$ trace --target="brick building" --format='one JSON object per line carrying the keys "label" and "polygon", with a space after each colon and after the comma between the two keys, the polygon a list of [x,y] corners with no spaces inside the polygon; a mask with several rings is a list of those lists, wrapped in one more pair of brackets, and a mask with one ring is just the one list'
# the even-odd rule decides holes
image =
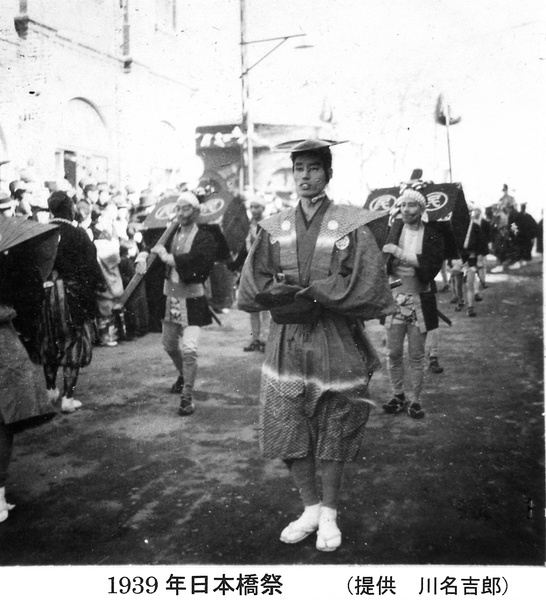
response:
{"label": "brick building", "polygon": [[0,4],[0,77],[3,85],[0,99],[0,184],[4,190],[12,179],[24,177],[37,181],[58,180],[65,177],[73,184],[85,177],[120,185],[130,183],[139,189],[151,184],[166,187],[186,179],[195,166],[195,118],[192,107],[196,84],[188,68],[191,39],[180,34],[180,6],[189,4],[177,0],[4,0]]}

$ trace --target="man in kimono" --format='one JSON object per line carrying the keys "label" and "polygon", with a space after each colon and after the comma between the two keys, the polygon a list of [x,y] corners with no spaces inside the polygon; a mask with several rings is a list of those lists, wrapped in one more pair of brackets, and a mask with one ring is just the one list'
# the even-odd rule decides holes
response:
{"label": "man in kimono", "polygon": [[[335,205],[324,190],[332,175],[331,141],[306,140],[291,147],[294,179],[299,200],[297,205],[260,222],[260,229],[243,268],[239,292],[238,307],[250,313],[270,309],[272,322],[262,370],[260,432],[260,444],[264,458],[282,458],[291,472],[304,504],[304,513],[282,531],[280,539],[285,543],[296,543],[317,531],[316,549],[333,552],[341,543],[341,533],[337,525],[337,504],[345,462],[357,459],[370,408],[366,393],[371,373],[377,366],[377,358],[363,331],[362,321],[381,317],[395,310],[382,256],[373,234],[367,224],[379,218],[378,214],[354,207]],[[322,497],[317,493],[316,466],[321,467]]]}
{"label": "man in kimono", "polygon": [[197,198],[192,192],[186,191],[179,195],[176,202],[176,216],[179,225],[171,241],[167,245],[157,244],[151,249],[166,266],[164,292],[166,299],[165,315],[162,324],[162,341],[164,349],[171,359],[178,373],[178,378],[171,389],[172,393],[182,393],[178,412],[179,416],[188,416],[194,412],[193,391],[198,365],[198,346],[201,327],[211,324],[212,320],[203,285],[209,276],[215,261],[216,251],[216,242],[213,234],[208,230],[197,225],[197,220],[200,213],[200,204]]}

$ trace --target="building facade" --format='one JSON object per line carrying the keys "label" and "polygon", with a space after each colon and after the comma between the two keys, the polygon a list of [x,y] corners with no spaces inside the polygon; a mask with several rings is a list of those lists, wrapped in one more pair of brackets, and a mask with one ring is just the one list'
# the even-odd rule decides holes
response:
{"label": "building facade", "polygon": [[138,189],[150,186],[169,187],[196,176],[195,137],[196,120],[192,108],[196,85],[188,67],[187,52],[192,40],[180,35],[183,3],[177,0],[4,0],[0,4],[0,76],[3,84],[0,98],[0,186],[5,190],[9,181],[21,178],[37,182],[66,179],[74,185],[88,177],[120,186],[129,184]]}

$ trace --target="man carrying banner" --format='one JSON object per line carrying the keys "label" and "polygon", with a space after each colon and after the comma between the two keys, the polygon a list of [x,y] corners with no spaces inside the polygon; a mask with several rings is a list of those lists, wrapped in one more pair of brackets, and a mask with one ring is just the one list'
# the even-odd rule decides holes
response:
{"label": "man carrying banner", "polygon": [[[181,392],[181,400],[178,414],[182,416],[191,415],[195,409],[192,396],[197,370],[198,345],[201,327],[210,324],[212,320],[203,285],[210,273],[215,261],[216,245],[213,233],[197,226],[197,221],[200,211],[200,204],[193,192],[185,191],[178,196],[175,209],[178,226],[171,241],[166,245],[158,244],[151,249],[166,266],[164,292],[166,299],[165,315],[162,324],[162,342],[165,350],[172,360],[179,374],[178,378],[171,390],[176,393]],[[141,261],[137,267],[137,272],[143,271],[143,265]],[[180,348],[180,337],[183,341]]]}
{"label": "man carrying banner", "polygon": [[[403,284],[392,291],[400,312],[388,317],[385,323],[387,343],[388,369],[393,393],[392,399],[382,406],[386,413],[394,414],[406,411],[411,418],[420,419],[426,415],[420,403],[420,395],[424,379],[425,363],[425,346],[427,331],[438,328],[438,313],[435,293],[431,286],[442,265],[444,258],[444,238],[441,232],[428,222],[426,193],[422,182],[414,182],[404,189],[391,212],[392,224],[383,251],[388,254],[387,270],[392,280],[400,280]],[[408,342],[409,366],[409,382],[404,383],[404,365],[403,361],[404,341],[407,336]]]}
{"label": "man carrying banner", "polygon": [[[241,309],[251,313],[269,309],[273,320],[265,352],[261,388],[260,443],[264,458],[281,458],[287,464],[304,504],[304,513],[281,532],[280,540],[288,544],[297,543],[317,531],[316,548],[321,551],[333,551],[341,545],[341,533],[337,525],[337,508],[344,464],[357,459],[370,409],[367,391],[374,355],[373,348],[367,343],[367,359],[358,350],[354,329],[363,320],[379,318],[395,310],[379,248],[368,224],[381,216],[355,207],[335,205],[326,194],[325,188],[332,175],[331,141],[306,140],[280,145],[291,152],[298,205],[261,221],[260,229],[242,271],[238,303]],[[316,463],[321,468],[322,495],[317,490]]]}

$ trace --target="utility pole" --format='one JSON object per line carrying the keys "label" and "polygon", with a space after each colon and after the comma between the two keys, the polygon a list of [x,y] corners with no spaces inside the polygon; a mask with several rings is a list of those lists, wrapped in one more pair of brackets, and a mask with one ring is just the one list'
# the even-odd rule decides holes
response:
{"label": "utility pole", "polygon": [[254,190],[253,165],[253,124],[250,112],[250,106],[249,70],[247,62],[246,19],[246,0],[240,0],[240,47],[241,69],[241,91],[242,95],[241,100],[242,113],[241,128],[243,136],[243,143],[241,147],[240,191],[243,192],[247,188],[252,194]]}
{"label": "utility pole", "polygon": [[[254,125],[251,112],[249,75],[250,71],[289,40],[295,38],[306,37],[306,33],[280,36],[265,39],[247,40],[247,0],[240,0],[240,33],[241,97],[242,110],[241,121],[241,128],[243,136],[241,151],[240,191],[244,192],[247,188],[252,194],[254,190],[254,172],[253,147]],[[269,43],[276,42],[276,44],[252,64],[248,66],[247,49],[250,44]],[[308,45],[300,48],[307,48],[312,47]]]}

